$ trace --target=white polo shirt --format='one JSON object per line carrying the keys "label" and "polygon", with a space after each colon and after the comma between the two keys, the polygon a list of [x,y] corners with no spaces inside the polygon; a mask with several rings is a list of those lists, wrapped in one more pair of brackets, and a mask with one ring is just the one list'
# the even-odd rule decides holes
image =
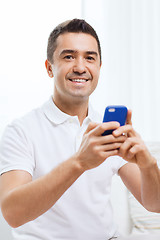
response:
{"label": "white polo shirt", "polygon": [[[102,240],[117,236],[116,227],[113,220],[112,208],[110,201],[110,192],[112,176],[117,173],[119,168],[127,162],[117,156],[109,158],[102,164],[98,167],[87,171],[77,179],[75,183],[68,189],[56,203],[56,204],[45,213],[33,221],[27,223],[20,227],[13,229],[14,240]],[[78,150],[84,133],[90,121],[97,122],[101,122],[101,117],[94,111],[90,105],[88,114],[81,127],[77,116],[71,116],[66,114],[58,109],[50,98],[42,107],[34,110],[20,119],[16,120],[10,125],[6,129],[1,141],[0,150],[0,174],[14,169],[24,170],[30,173],[34,180],[46,174],[62,162],[68,159]]]}

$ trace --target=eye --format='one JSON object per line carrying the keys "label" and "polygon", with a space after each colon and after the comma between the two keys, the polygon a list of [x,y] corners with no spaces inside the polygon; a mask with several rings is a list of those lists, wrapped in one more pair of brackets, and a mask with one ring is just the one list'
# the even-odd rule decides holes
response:
{"label": "eye", "polygon": [[72,55],[68,55],[64,56],[64,59],[71,60],[74,58]]}
{"label": "eye", "polygon": [[95,59],[95,58],[91,56],[87,56],[86,59],[90,61],[94,61]]}

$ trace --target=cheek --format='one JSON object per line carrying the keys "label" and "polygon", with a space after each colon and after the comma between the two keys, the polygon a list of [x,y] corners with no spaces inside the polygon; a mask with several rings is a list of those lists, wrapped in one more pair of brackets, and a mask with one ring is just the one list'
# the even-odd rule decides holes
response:
{"label": "cheek", "polygon": [[63,78],[64,74],[64,72],[62,68],[58,67],[57,67],[53,69],[54,80],[56,81]]}
{"label": "cheek", "polygon": [[59,77],[64,79],[69,71],[70,68],[66,66],[65,65],[64,63],[63,65],[60,65],[58,66],[54,69],[55,75],[58,79]]}
{"label": "cheek", "polygon": [[96,68],[93,68],[92,73],[93,73],[93,77],[94,77],[96,81],[98,81],[100,73],[100,69],[98,67],[94,67]]}

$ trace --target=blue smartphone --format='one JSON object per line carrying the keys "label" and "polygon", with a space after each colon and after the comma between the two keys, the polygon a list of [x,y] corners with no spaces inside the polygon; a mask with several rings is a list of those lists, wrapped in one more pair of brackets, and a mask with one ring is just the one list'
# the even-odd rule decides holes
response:
{"label": "blue smartphone", "polygon": [[[111,106],[106,107],[104,115],[103,122],[116,121],[120,123],[120,126],[126,125],[125,124],[127,116],[127,107],[126,107],[122,105],[113,105]],[[107,130],[102,134],[103,136],[107,135],[112,134],[112,133],[114,129],[112,130]]]}

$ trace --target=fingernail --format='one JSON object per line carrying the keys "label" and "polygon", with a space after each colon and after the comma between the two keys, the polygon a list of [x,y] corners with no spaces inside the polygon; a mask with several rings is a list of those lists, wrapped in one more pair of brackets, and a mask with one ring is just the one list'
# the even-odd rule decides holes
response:
{"label": "fingernail", "polygon": [[113,132],[116,136],[118,133],[118,131],[116,130]]}

